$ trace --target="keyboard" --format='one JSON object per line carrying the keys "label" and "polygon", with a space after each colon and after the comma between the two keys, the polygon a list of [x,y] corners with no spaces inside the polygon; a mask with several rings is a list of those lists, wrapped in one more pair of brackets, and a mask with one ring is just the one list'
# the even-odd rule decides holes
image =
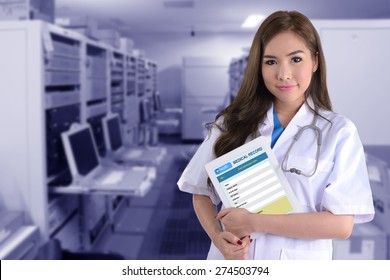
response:
{"label": "keyboard", "polygon": [[123,178],[125,174],[125,172],[123,171],[112,171],[102,177],[101,178],[101,184],[104,185],[113,185],[119,183]]}

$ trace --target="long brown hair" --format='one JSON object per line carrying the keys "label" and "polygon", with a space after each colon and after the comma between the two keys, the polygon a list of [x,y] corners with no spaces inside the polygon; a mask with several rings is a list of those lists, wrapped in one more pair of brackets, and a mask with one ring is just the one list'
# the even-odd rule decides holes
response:
{"label": "long brown hair", "polygon": [[[274,99],[273,95],[267,90],[262,77],[261,63],[263,59],[264,51],[265,47],[273,37],[282,32],[289,31],[293,32],[304,40],[313,57],[318,56],[318,67],[312,77],[311,83],[305,93],[305,100],[311,97],[316,107],[331,111],[332,108],[326,84],[326,69],[324,56],[319,36],[315,28],[309,19],[301,13],[294,11],[276,11],[265,19],[255,34],[249,54],[246,68],[241,85],[236,96],[230,105],[220,112],[216,117],[215,121],[207,125],[209,129],[214,125],[218,127],[222,132],[220,136],[216,141],[214,147],[214,152],[216,157],[221,156],[245,143],[246,139],[250,136],[255,137],[258,132],[259,124],[265,119],[267,112],[271,106]],[[318,114],[312,107],[311,109],[314,113]],[[208,180],[209,187],[211,185],[210,179]]]}

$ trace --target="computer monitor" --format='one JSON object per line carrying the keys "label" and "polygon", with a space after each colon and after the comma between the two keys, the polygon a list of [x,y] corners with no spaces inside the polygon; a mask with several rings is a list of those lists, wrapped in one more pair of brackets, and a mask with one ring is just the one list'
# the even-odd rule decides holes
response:
{"label": "computer monitor", "polygon": [[386,187],[387,189],[390,185],[390,180],[389,176],[388,169],[386,162],[379,158],[368,153],[365,154],[366,160],[366,164],[371,187],[373,194],[374,195],[381,194],[385,192],[386,192]]}
{"label": "computer monitor", "polygon": [[93,135],[97,149],[98,153],[100,157],[105,157],[107,150],[105,142],[103,130],[102,125],[102,120],[106,114],[104,114],[106,113],[98,115],[89,117],[86,122],[90,125]]}
{"label": "computer monitor", "polygon": [[139,109],[140,119],[140,123],[145,123],[149,121],[150,117],[148,113],[147,106],[145,100],[141,100],[139,103]]}
{"label": "computer monitor", "polygon": [[64,145],[66,156],[73,176],[79,175],[84,176],[88,174],[98,167],[100,164],[96,146],[91,129],[89,125],[77,125],[76,128],[72,125],[71,129],[61,134]]}
{"label": "computer monitor", "polygon": [[153,108],[155,112],[158,112],[162,110],[161,97],[159,92],[157,91],[156,90],[153,94]]}
{"label": "computer monitor", "polygon": [[119,149],[123,146],[123,144],[120,125],[120,121],[119,116],[115,114],[107,117],[102,121],[105,121],[105,127],[108,147],[113,151],[117,151]]}
{"label": "computer monitor", "polygon": [[151,101],[149,99],[145,98],[140,103],[140,117],[141,123],[145,123],[151,120],[153,113]]}

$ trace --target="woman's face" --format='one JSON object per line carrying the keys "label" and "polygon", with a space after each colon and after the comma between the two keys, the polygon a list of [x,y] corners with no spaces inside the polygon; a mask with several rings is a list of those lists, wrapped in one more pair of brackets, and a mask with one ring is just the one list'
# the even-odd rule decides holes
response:
{"label": "woman's face", "polygon": [[313,73],[317,70],[318,60],[317,56],[313,58],[303,39],[291,31],[287,31],[279,34],[272,38],[269,43],[265,46],[262,64],[262,73],[264,82],[266,87],[276,98],[276,102],[280,102],[292,105],[300,106],[304,100],[304,94],[310,84]]}

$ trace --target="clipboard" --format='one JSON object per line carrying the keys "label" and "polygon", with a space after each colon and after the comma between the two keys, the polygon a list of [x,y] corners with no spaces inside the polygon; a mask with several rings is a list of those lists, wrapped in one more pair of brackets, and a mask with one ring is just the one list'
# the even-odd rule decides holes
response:
{"label": "clipboard", "polygon": [[221,200],[226,207],[244,208],[253,213],[266,214],[285,214],[301,212],[301,209],[297,199],[274,154],[269,145],[267,140],[263,135],[245,144],[206,164],[205,168]]}

